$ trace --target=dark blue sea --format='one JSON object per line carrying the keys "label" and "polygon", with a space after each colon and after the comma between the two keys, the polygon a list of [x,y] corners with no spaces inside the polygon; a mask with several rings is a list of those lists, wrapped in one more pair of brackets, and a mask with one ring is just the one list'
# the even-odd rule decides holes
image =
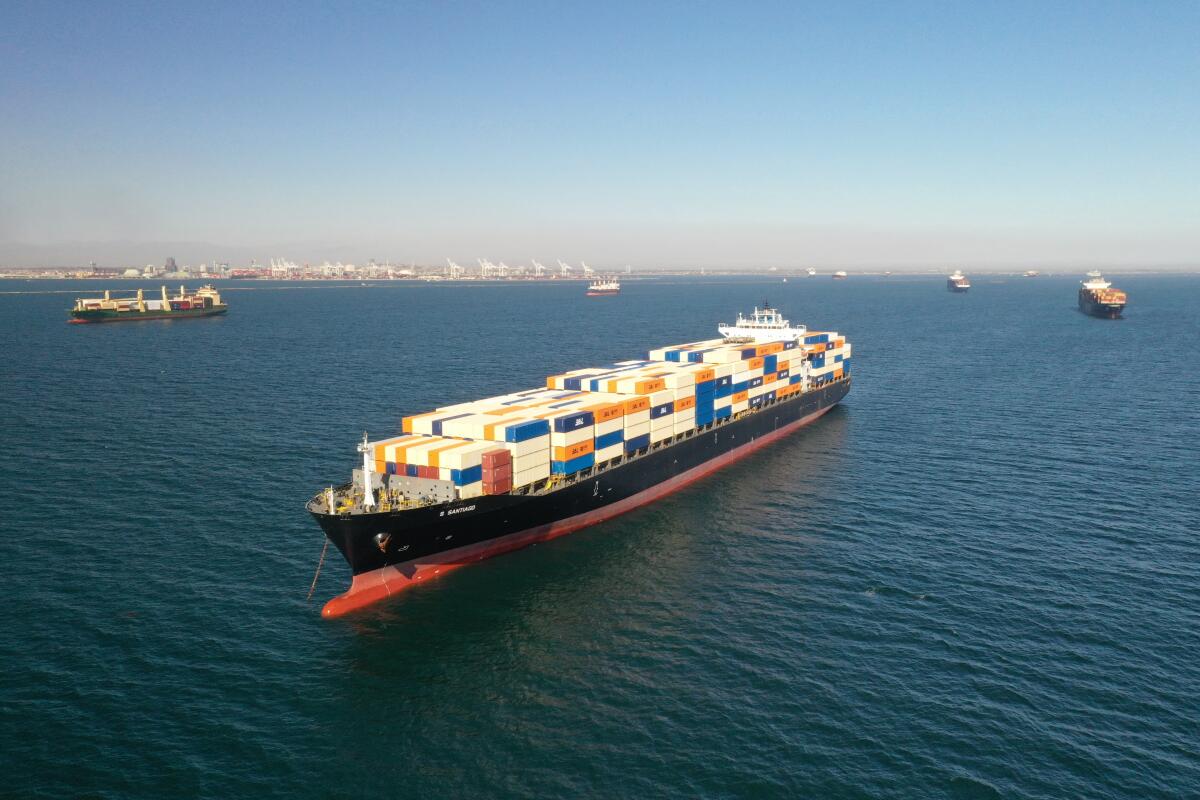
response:
{"label": "dark blue sea", "polygon": [[[942,277],[629,280],[618,298],[586,300],[581,285],[351,285],[230,282],[228,318],[89,326],[66,325],[71,300],[104,285],[0,280],[0,794],[15,797],[164,798],[622,797],[1189,798],[1200,792],[1200,276],[1112,276],[1131,297],[1125,320],[1093,320],[1074,309],[1078,275],[1029,279],[976,276],[969,295],[950,295]],[[307,602],[323,540],[302,505],[319,488],[348,478],[360,437],[394,434],[404,413],[542,384],[545,374],[639,356],[650,346],[700,339],[765,297],[795,321],[848,335],[854,346],[854,386],[845,404],[802,432],[653,505],[570,536],[466,568],[358,615],[323,621],[320,604],[349,585],[349,572],[333,549]]]}

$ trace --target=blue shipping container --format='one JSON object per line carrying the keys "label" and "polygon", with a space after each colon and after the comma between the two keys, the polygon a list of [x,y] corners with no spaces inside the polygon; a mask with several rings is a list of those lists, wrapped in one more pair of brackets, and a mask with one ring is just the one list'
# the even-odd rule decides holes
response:
{"label": "blue shipping container", "polygon": [[697,397],[706,395],[711,396],[715,389],[715,381],[709,380],[711,381],[706,381],[696,384],[695,393]]}
{"label": "blue shipping container", "polygon": [[777,377],[778,380],[784,380],[790,377],[790,369],[778,370]]}
{"label": "blue shipping container", "polygon": [[505,441],[513,443],[517,443],[549,434],[550,430],[548,421],[543,419],[511,424],[505,430]]}
{"label": "blue shipping container", "polygon": [[572,474],[586,468],[594,467],[595,463],[595,453],[591,453],[566,461],[551,461],[551,472],[554,474]]}
{"label": "blue shipping container", "polygon": [[768,373],[775,372],[777,368],[777,355],[772,354],[764,356],[763,372]]}
{"label": "blue shipping container", "polygon": [[749,398],[749,408],[757,408],[762,406],[763,400],[763,396],[762,395],[758,396]]}
{"label": "blue shipping container", "polygon": [[715,379],[715,385],[717,389],[724,387],[732,386],[733,381],[731,376],[723,376]]}
{"label": "blue shipping container", "polygon": [[629,440],[625,442],[625,452],[629,453],[649,446],[650,442],[650,434],[648,433]]}
{"label": "blue shipping container", "polygon": [[732,409],[731,406],[723,406],[714,410],[714,415],[716,419],[722,419],[730,417],[732,413]]}
{"label": "blue shipping container", "polygon": [[623,430],[617,430],[602,435],[594,439],[594,448],[598,450],[615,445],[623,441],[624,434]]}
{"label": "blue shipping container", "polygon": [[731,385],[733,386],[731,388],[733,394],[748,390],[749,386],[749,381],[742,381]]}
{"label": "blue shipping container", "polygon": [[799,375],[789,377],[789,384],[793,385],[801,383],[803,378]]}
{"label": "blue shipping container", "polygon": [[669,402],[651,408],[650,419],[656,419],[667,416],[672,414],[674,409],[674,402]]}
{"label": "blue shipping container", "polygon": [[482,480],[482,465],[476,465],[463,470],[451,469],[451,480],[456,486],[461,486],[477,482]]}
{"label": "blue shipping container", "polygon": [[777,394],[776,390],[771,390],[764,395],[764,401],[767,402],[773,401],[777,398]]}
{"label": "blue shipping container", "polygon": [[751,379],[748,383],[748,388],[755,388],[761,386],[763,383],[763,377],[756,377]]}
{"label": "blue shipping container", "polygon": [[405,464],[405,475],[409,477],[418,477],[417,465],[411,464]]}
{"label": "blue shipping container", "polygon": [[594,416],[592,411],[581,411],[571,414],[567,414],[554,419],[554,431],[561,433],[570,432],[586,426],[590,426],[594,424]]}
{"label": "blue shipping container", "polygon": [[728,397],[733,393],[733,388],[731,384],[725,384],[727,385],[717,387],[714,392],[714,398],[718,399]]}

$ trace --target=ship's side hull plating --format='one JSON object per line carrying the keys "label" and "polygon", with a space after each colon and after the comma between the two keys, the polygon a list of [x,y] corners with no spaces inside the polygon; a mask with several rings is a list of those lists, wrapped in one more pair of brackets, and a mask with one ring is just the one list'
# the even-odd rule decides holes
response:
{"label": "ship's side hull plating", "polygon": [[378,601],[423,580],[462,565],[551,538],[609,519],[678,489],[815,420],[839,402],[849,389],[849,381],[840,381],[830,386],[780,402],[731,422],[695,432],[692,436],[547,494],[486,496],[420,509],[364,515],[335,515],[313,513],[324,531],[350,564],[354,577],[348,592],[327,602],[322,614],[336,617]]}
{"label": "ship's side hull plating", "polygon": [[143,312],[135,311],[95,310],[72,311],[72,316],[69,322],[73,324],[84,324],[129,321],[141,321],[208,317],[227,314],[228,308],[223,306],[215,308],[181,310],[173,311],[147,311]]}

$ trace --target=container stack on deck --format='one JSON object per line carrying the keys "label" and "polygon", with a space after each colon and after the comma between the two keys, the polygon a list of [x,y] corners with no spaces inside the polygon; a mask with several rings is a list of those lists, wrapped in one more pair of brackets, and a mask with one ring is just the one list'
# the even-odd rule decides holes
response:
{"label": "container stack on deck", "polygon": [[799,341],[738,344],[709,340],[651,350],[646,359],[575,370],[547,378],[546,387],[452,405],[402,419],[403,436],[372,443],[376,473],[452,482],[459,499],[510,492],[558,476],[567,477],[729,417],[849,375],[851,347],[838,333],[810,332]]}

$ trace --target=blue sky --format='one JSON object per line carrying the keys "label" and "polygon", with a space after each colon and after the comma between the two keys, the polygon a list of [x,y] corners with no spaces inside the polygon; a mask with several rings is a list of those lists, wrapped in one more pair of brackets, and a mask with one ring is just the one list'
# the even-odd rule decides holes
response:
{"label": "blue sky", "polygon": [[22,3],[8,0],[0,15],[0,262],[162,261],[168,247],[179,260],[288,256],[296,260],[387,258],[407,261],[564,259],[637,266],[896,265],[1059,263],[1200,264],[1200,3],[862,3],[815,4],[355,3]]}

